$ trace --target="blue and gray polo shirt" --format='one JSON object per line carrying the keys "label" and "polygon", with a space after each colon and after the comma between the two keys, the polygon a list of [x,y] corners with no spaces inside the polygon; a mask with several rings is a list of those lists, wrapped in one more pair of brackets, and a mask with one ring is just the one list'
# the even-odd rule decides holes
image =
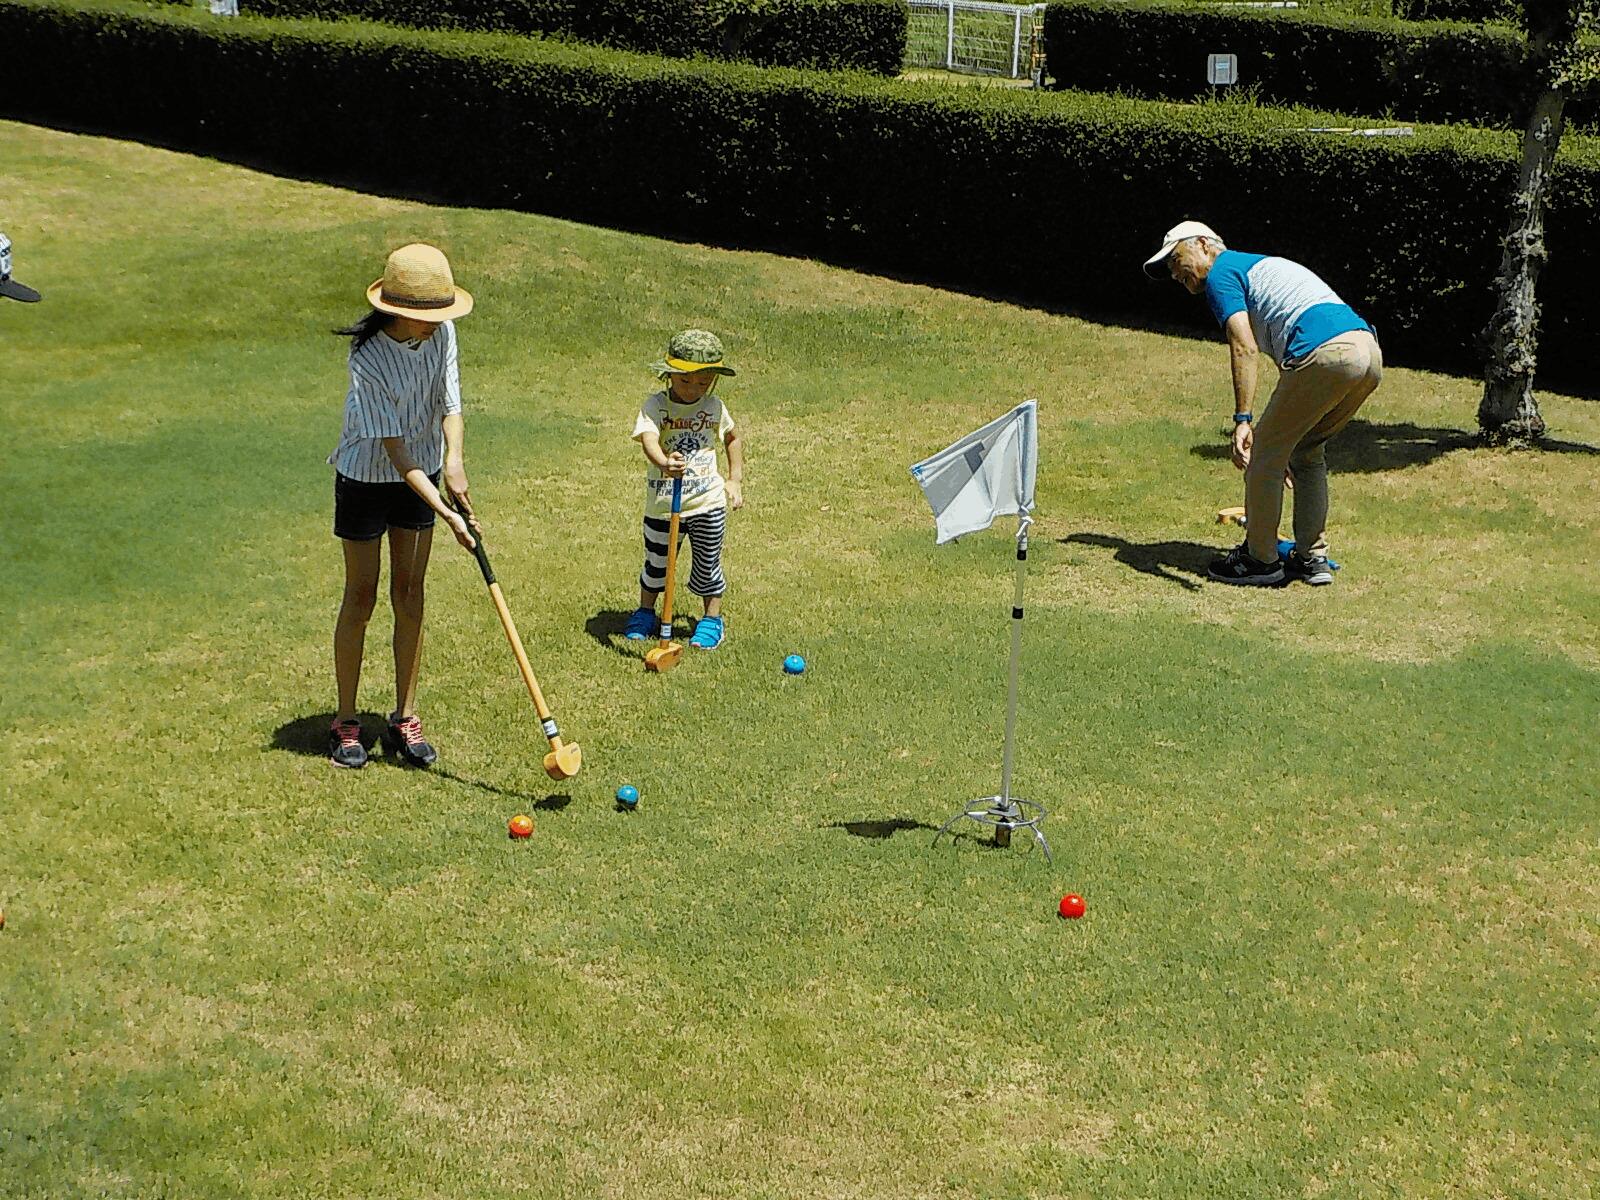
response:
{"label": "blue and gray polo shirt", "polygon": [[1224,249],[1216,258],[1203,286],[1206,299],[1220,326],[1236,313],[1246,312],[1258,345],[1282,367],[1297,365],[1324,343],[1344,333],[1372,329],[1315,273],[1287,259]]}

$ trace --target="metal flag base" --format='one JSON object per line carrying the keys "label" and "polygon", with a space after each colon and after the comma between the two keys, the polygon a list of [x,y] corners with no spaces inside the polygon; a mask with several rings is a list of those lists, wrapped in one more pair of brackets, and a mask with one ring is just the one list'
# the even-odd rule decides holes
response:
{"label": "metal flag base", "polygon": [[994,827],[994,844],[999,847],[1009,847],[1013,830],[1026,829],[1042,851],[1047,863],[1053,863],[1049,845],[1040,827],[1049,811],[1037,803],[1013,797],[1008,801],[1002,796],[996,795],[973,801],[963,810],[952,816],[938,831],[933,840],[933,845],[959,821],[965,819]]}

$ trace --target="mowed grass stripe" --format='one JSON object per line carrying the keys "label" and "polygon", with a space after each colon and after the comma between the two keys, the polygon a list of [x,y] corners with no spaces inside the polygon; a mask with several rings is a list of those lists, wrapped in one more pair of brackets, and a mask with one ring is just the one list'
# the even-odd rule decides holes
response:
{"label": "mowed grass stripe", "polygon": [[[1477,392],[1472,382],[1393,371],[1335,472],[1337,585],[1246,596],[1198,583],[1211,510],[1236,498],[1237,476],[1217,458],[1227,379],[1220,347],[1115,329],[770,257],[665,243],[523,215],[429,208],[300,184],[139,147],[0,123],[5,225],[47,304],[1,310],[9,379],[2,410],[19,436],[4,540],[5,661],[26,663],[0,695],[8,775],[1,857],[0,1195],[1062,1196],[1583,1194],[1598,1148],[1590,1112],[1596,892],[1594,515],[1583,499],[1600,423],[1592,405],[1547,399],[1566,451],[1517,457],[1461,447]],[[481,307],[462,327],[470,464],[496,567],[564,729],[585,746],[585,772],[558,792],[538,767],[543,744],[471,560],[440,544],[431,575],[422,709],[445,752],[440,771],[333,774],[315,752],[339,580],[325,467],[344,386],[339,323],[391,245],[418,235],[445,243]],[[660,681],[588,624],[633,603],[640,457],[625,435],[663,337],[691,322],[722,331],[741,373],[726,395],[750,436],[749,506],[730,530],[730,642]],[[1011,559],[1002,531],[939,548],[905,465],[1028,394],[1042,398],[1041,510],[1032,552],[1017,788],[1050,806],[1055,867],[962,837],[931,851],[932,826],[998,782]],[[365,710],[388,706],[387,613],[369,632]],[[1070,888],[1089,897],[1087,920],[1058,922],[1053,901]],[[644,794],[637,814],[614,813],[610,793],[625,780]],[[529,844],[503,837],[516,810],[539,823]],[[800,680],[777,669],[797,649],[812,663]]]}

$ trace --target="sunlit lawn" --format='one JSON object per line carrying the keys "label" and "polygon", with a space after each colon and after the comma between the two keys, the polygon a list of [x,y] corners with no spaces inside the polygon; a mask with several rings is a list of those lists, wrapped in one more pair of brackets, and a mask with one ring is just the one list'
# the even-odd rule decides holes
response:
{"label": "sunlit lawn", "polygon": [[[527,215],[426,207],[280,179],[148,148],[0,123],[0,221],[43,305],[0,304],[7,489],[0,549],[0,748],[6,765],[0,845],[0,1195],[11,1197],[1189,1197],[1590,1195],[1600,1157],[1595,1010],[1600,994],[1596,452],[1600,407],[1547,396],[1557,450],[1521,456],[1469,448],[1474,383],[1394,369],[1334,457],[1336,586],[1242,593],[1201,582],[1239,478],[1219,455],[1229,403],[1222,346],[1107,327],[779,258],[656,241]],[[480,304],[461,328],[470,473],[500,580],[584,772],[558,791],[539,769],[544,745],[471,558],[440,544],[432,570],[420,709],[443,754],[437,770],[332,771],[319,752],[333,698],[329,646],[340,581],[328,467],[346,378],[338,339],[389,247],[417,237],[439,242]],[[675,327],[720,331],[740,372],[724,393],[748,440],[748,507],[730,525],[727,647],[653,678],[614,633],[636,594],[641,456],[627,436],[652,360]],[[950,813],[998,786],[1011,566],[1006,529],[941,548],[906,465],[1030,395],[1040,398],[1042,444],[1016,782],[1046,806],[1055,859],[931,835]],[[371,727],[391,702],[387,609],[379,608],[362,699]],[[506,818],[528,810],[538,823],[529,843],[507,841]],[[1082,922],[1053,915],[1066,890],[1088,898]],[[624,781],[644,795],[633,815],[610,799]],[[789,651],[812,663],[800,679],[778,670]]]}

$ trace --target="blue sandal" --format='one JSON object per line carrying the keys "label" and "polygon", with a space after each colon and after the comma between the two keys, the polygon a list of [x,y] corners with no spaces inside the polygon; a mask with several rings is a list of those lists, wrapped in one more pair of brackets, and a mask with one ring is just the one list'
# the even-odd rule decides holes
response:
{"label": "blue sandal", "polygon": [[724,639],[724,619],[720,617],[704,616],[698,621],[689,645],[704,650],[715,650]]}
{"label": "blue sandal", "polygon": [[644,640],[656,635],[659,624],[654,610],[640,607],[632,613],[625,626],[624,635],[627,640]]}

